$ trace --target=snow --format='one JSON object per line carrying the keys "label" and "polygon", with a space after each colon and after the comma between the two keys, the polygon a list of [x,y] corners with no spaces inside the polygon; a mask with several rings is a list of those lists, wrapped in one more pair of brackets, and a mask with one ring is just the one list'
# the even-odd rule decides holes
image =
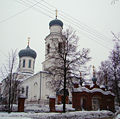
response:
{"label": "snow", "polygon": [[102,89],[98,88],[94,88],[90,90],[88,88],[84,87],[80,87],[78,88],[74,88],[73,92],[83,92],[84,91],[89,93],[100,92],[105,95],[109,95],[110,94],[114,96],[114,94],[110,91],[103,91]]}
{"label": "snow", "polygon": [[100,88],[105,88],[105,86],[103,85],[101,85]]}
{"label": "snow", "polygon": [[120,107],[117,107],[118,109],[116,113],[115,114],[115,119],[120,119]]}
{"label": "snow", "polygon": [[47,105],[41,106],[38,104],[26,104],[25,106],[25,110],[24,108],[25,112],[34,112],[38,113],[43,112],[49,112],[49,106]]}
{"label": "snow", "polygon": [[[54,119],[52,118],[57,119],[90,119],[101,118],[113,116],[113,113],[109,111],[76,111],[74,112],[58,113],[32,113],[34,112],[30,113],[32,112],[27,113],[23,112],[24,113],[17,113],[19,112],[13,113],[9,113],[11,114],[5,113],[0,113],[0,119]],[[118,119],[120,117],[116,118]]]}
{"label": "snow", "polygon": [[50,95],[49,98],[54,98],[55,100],[56,96]]}
{"label": "snow", "polygon": [[[66,104],[66,111],[76,111],[74,110],[76,109],[72,108],[72,104]],[[59,104],[61,105],[55,105],[56,112],[57,111],[62,111],[63,109],[63,104]]]}
{"label": "snow", "polygon": [[118,114],[116,118],[115,116],[115,119],[120,119],[120,114]]}
{"label": "snow", "polygon": [[[112,112],[103,110],[101,111],[76,111],[74,110],[76,109],[72,108],[72,104],[66,104],[66,113],[53,113],[49,112],[49,105],[40,106],[39,104],[26,104],[25,107],[25,112],[13,112],[9,114],[6,112],[0,112],[0,119],[91,119],[100,118],[109,117],[114,115]],[[58,111],[62,111],[63,107],[62,103],[61,105],[54,105],[56,106],[56,110]],[[118,115],[116,118],[117,119],[119,119],[119,117],[118,112],[116,115]],[[17,105],[12,106],[17,108]]]}

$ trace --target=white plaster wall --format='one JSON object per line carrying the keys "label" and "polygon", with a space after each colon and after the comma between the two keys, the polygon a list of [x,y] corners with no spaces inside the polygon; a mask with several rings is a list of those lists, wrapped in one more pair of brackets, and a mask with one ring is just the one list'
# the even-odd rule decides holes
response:
{"label": "white plaster wall", "polygon": [[28,78],[22,82],[21,87],[22,88],[23,86],[25,90],[24,95],[25,97],[26,95],[26,89],[27,85],[29,87],[28,92],[28,98],[25,100],[29,102],[30,100],[31,102],[34,101],[39,102],[39,100],[44,100],[42,101],[48,100],[47,98],[51,93],[52,95],[52,91],[49,89],[50,88],[46,86],[46,82],[49,77],[50,77],[49,74],[43,73],[38,73]]}
{"label": "white plaster wall", "polygon": [[[35,59],[31,57],[25,56],[27,57],[21,57],[20,60],[21,60],[20,64],[19,71],[22,72],[34,73],[35,61]],[[31,60],[31,68],[29,68],[29,60]],[[25,67],[23,67],[23,61],[25,58]]]}
{"label": "white plaster wall", "polygon": [[[51,65],[54,65],[54,62],[57,62],[55,60],[50,58],[50,57],[54,55],[52,54],[56,52],[57,53],[56,47],[57,49],[58,47],[58,43],[62,41],[62,35],[60,34],[51,34],[44,40],[46,41],[45,44],[45,61],[41,64],[43,64],[43,67],[42,67],[44,71],[46,68],[53,66]],[[47,54],[47,47],[49,43],[50,45],[50,52],[51,53]]]}
{"label": "white plaster wall", "polygon": [[57,25],[54,25],[50,27],[50,33],[58,33],[62,32],[62,27]]}

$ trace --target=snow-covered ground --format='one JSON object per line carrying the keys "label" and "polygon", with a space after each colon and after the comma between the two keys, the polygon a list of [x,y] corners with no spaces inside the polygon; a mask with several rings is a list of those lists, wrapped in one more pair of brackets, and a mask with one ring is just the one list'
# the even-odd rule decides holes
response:
{"label": "snow-covered ground", "polygon": [[[114,115],[112,112],[103,110],[104,111],[74,111],[74,108],[72,108],[72,105],[66,105],[66,111],[68,112],[64,113],[50,113],[49,110],[49,106],[41,106],[37,104],[29,104],[25,105],[25,112],[20,113],[16,112],[13,112],[9,114],[6,112],[0,112],[0,119],[94,119],[105,118],[110,117]],[[56,109],[57,111],[61,111],[63,105],[56,105]],[[118,119],[120,118],[118,114],[116,114],[116,118],[114,119]],[[14,108],[17,109],[17,107],[15,104]]]}
{"label": "snow-covered ground", "polygon": [[119,114],[114,118],[116,119],[120,119],[120,114]]}
{"label": "snow-covered ground", "polygon": [[20,113],[16,112],[8,114],[9,113],[2,113],[1,111],[0,115],[0,119],[92,119],[101,118],[113,116],[113,113],[109,111],[77,111],[73,112],[59,113],[37,113],[29,112],[25,113],[24,111],[24,113]]}

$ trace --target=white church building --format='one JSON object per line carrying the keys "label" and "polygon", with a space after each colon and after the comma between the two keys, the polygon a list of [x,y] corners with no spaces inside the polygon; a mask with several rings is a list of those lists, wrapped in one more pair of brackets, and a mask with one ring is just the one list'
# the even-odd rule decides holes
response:
{"label": "white church building", "polygon": [[20,75],[19,74],[19,78],[21,81],[20,87],[21,89],[21,94],[23,94],[26,98],[26,103],[42,103],[40,104],[48,103],[48,97],[51,95],[55,95],[56,93],[49,89],[47,85],[46,86],[47,79],[48,81],[50,77],[51,79],[51,74],[45,70],[48,68],[52,66],[50,65],[54,65],[56,61],[52,59],[51,61],[50,57],[52,53],[52,50],[55,50],[54,45],[56,44],[57,47],[59,47],[59,43],[62,39],[63,37],[62,35],[63,23],[62,21],[57,19],[57,16],[55,20],[50,21],[49,26],[50,32],[48,36],[46,36],[45,41],[45,60],[42,64],[42,71],[37,72],[39,73],[34,74],[35,62],[35,61],[37,54],[34,50],[30,48],[29,43],[25,49],[20,50],[19,55],[19,66],[18,70]]}

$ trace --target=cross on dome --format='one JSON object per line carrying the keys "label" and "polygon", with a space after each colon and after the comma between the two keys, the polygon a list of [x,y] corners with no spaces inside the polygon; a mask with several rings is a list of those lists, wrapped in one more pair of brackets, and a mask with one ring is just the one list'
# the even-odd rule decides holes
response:
{"label": "cross on dome", "polygon": [[56,20],[57,18],[58,10],[57,9],[55,10],[56,14]]}
{"label": "cross on dome", "polygon": [[95,66],[93,64],[93,77],[95,77]]}
{"label": "cross on dome", "polygon": [[29,47],[30,38],[29,36],[28,39],[28,45]]}

